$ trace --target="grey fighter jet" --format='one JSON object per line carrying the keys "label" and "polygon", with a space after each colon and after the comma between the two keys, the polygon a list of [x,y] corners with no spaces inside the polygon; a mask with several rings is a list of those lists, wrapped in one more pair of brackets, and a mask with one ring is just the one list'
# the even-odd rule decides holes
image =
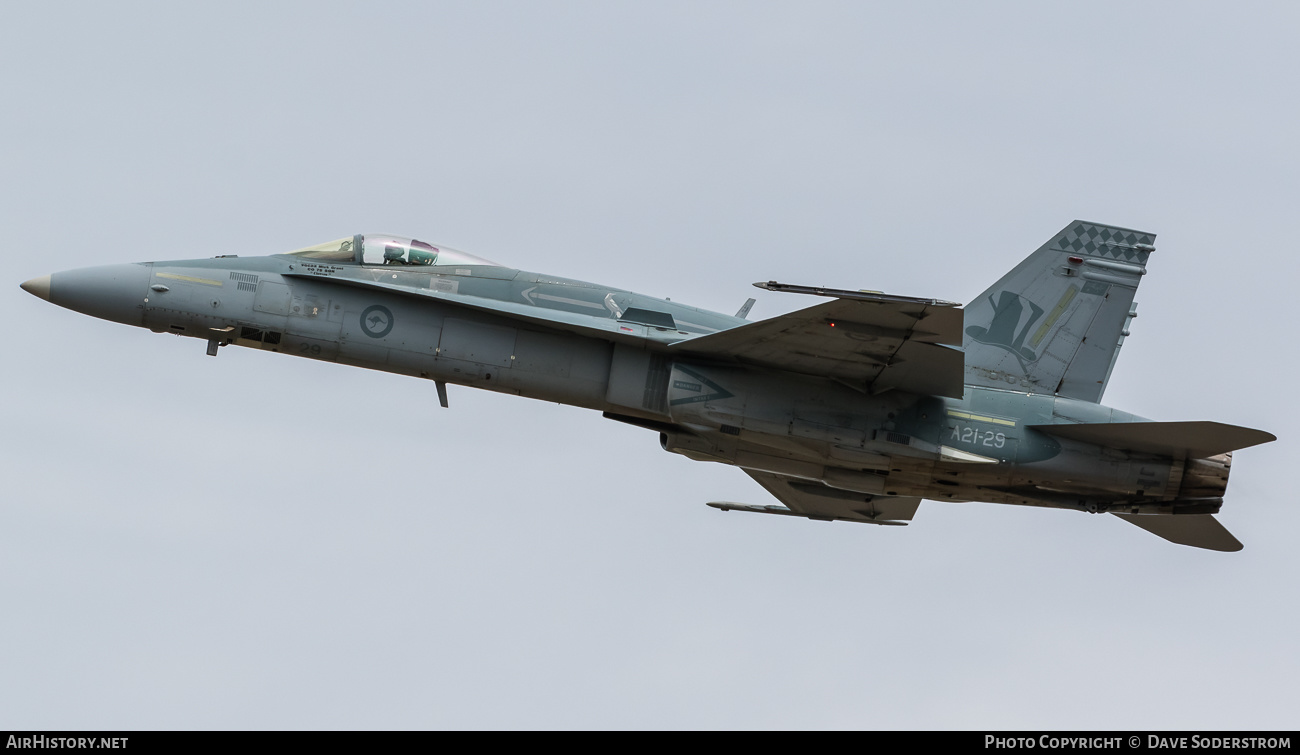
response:
{"label": "grey fighter jet", "polygon": [[964,307],[947,301],[769,282],[754,284],[766,290],[828,299],[789,314],[754,322],[745,321],[752,298],[734,317],[579,280],[517,270],[457,250],[404,237],[364,234],[281,254],[123,264],[61,272],[24,282],[21,288],[52,303],[100,318],[203,340],[210,356],[231,344],[429,379],[446,407],[448,382],[582,407],[657,433],[663,449],[697,460],[737,465],[785,505],[709,504],[719,509],[884,525],[907,525],[922,500],[1001,503],[1111,514],[1177,544],[1224,551],[1243,547],[1213,516],[1222,505],[1234,451],[1276,439],[1267,432],[1208,421],[1154,422],[1099,403],[1136,310],[1133,298],[1153,250],[1154,234],[1076,220]]}

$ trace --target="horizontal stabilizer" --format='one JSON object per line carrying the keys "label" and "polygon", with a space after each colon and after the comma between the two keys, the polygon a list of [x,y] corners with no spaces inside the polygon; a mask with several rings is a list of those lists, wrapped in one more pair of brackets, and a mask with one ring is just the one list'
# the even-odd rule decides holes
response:
{"label": "horizontal stabilizer", "polygon": [[1152,422],[1036,425],[1030,427],[1046,434],[1110,448],[1175,457],[1206,458],[1276,440],[1275,435],[1259,430],[1208,421],[1190,421],[1186,422]]}
{"label": "horizontal stabilizer", "polygon": [[1242,550],[1243,546],[1228,530],[1211,515],[1151,515],[1114,513],[1116,516],[1173,543],[1222,552],[1234,552]]}

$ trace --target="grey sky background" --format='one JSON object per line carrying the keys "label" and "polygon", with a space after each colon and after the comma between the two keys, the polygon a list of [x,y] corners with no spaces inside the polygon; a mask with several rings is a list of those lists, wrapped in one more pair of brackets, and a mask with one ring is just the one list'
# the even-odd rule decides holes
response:
{"label": "grey sky background", "polygon": [[[0,331],[0,728],[948,728],[1293,729],[1300,725],[1295,480],[1295,321],[1300,11],[1291,3],[620,3],[6,3],[0,6],[0,225],[9,239]],[[663,453],[655,435],[581,410],[454,387],[443,411],[429,382],[235,348],[208,359],[202,343],[91,319],[27,296],[18,283],[56,270],[139,260],[270,254],[362,231],[416,235],[522,268],[610,284],[730,313],[753,294],[757,319],[815,303],[751,288],[768,279],[968,301],[1075,217],[1159,233],[1134,325],[1105,402],[1158,420],[1209,419],[1271,430],[1279,442],[1237,453],[1222,520],[1247,546],[1235,555],[1179,548],[1111,517],[980,504],[924,504],[910,528],[877,528],[718,512],[702,504],[717,499],[767,503],[766,493],[738,470]]]}

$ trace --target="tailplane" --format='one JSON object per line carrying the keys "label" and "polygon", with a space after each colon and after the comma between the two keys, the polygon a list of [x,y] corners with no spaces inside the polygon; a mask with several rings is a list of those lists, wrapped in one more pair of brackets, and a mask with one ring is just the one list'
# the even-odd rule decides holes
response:
{"label": "tailplane", "polygon": [[1153,247],[1154,234],[1075,220],[965,308],[964,342],[966,370],[965,383],[1059,395],[1094,402],[1100,401],[1130,322],[1137,312],[1133,299]]}
{"label": "tailplane", "polygon": [[1160,537],[1177,544],[1223,552],[1234,552],[1242,550],[1243,546],[1225,527],[1210,514],[1173,516],[1165,515],[1135,515],[1116,513],[1114,515]]}

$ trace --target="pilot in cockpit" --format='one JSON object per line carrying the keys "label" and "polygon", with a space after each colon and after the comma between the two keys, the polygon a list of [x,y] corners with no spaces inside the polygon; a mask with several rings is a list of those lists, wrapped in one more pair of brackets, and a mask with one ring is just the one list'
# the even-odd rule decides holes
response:
{"label": "pilot in cockpit", "polygon": [[407,264],[405,257],[405,250],[400,246],[392,244],[387,244],[384,249],[383,260],[385,265],[403,265]]}
{"label": "pilot in cockpit", "polygon": [[385,244],[383,258],[383,265],[430,265],[434,263],[438,252],[436,248],[423,242],[411,240],[409,250],[406,246],[399,244]]}

